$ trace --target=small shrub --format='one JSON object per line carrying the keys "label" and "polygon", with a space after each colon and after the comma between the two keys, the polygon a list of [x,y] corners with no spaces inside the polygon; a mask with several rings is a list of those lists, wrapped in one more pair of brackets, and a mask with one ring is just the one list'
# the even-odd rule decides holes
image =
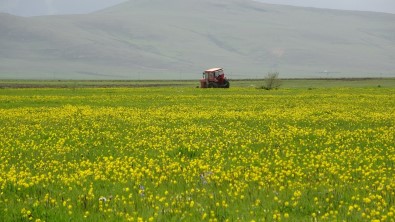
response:
{"label": "small shrub", "polygon": [[281,80],[279,78],[279,72],[270,72],[268,73],[267,73],[264,79],[264,85],[261,85],[263,86],[257,88],[261,89],[270,90],[274,89],[278,89],[281,85]]}

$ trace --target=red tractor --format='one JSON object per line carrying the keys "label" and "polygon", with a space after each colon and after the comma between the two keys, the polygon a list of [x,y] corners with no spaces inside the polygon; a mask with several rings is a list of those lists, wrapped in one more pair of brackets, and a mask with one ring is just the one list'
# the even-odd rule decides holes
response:
{"label": "red tractor", "polygon": [[229,88],[230,85],[228,80],[225,77],[225,75],[222,68],[210,68],[212,69],[205,70],[203,73],[203,77],[200,81],[200,88]]}

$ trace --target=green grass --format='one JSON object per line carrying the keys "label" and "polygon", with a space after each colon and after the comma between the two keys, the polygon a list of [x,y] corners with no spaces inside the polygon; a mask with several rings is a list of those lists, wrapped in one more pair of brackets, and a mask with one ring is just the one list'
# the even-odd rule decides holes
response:
{"label": "green grass", "polygon": [[[0,88],[78,88],[88,88],[92,87],[105,88],[134,87],[199,87],[199,79],[195,80],[82,80],[5,80],[0,80]],[[346,79],[282,79],[280,88],[305,88],[309,89],[343,87],[355,88],[368,87],[379,87],[391,88],[395,87],[395,78],[350,78]],[[235,79],[231,81],[231,87],[237,87],[258,88],[264,84],[264,80],[260,79],[243,80]]]}

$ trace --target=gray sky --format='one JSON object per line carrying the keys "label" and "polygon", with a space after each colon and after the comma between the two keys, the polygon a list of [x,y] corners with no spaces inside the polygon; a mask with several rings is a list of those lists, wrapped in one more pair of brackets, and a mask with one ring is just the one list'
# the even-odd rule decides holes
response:
{"label": "gray sky", "polygon": [[279,4],[310,7],[335,9],[348,10],[369,11],[384,12],[391,13],[395,14],[395,0],[256,0],[259,1],[268,3]]}
{"label": "gray sky", "polygon": [[105,8],[125,1],[127,0],[0,0],[0,12],[5,12],[16,15],[25,16],[49,15],[56,14],[82,14],[91,12]]}

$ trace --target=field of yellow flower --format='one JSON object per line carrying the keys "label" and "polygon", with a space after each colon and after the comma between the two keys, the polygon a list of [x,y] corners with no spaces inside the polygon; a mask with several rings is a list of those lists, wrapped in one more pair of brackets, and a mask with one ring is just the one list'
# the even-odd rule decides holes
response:
{"label": "field of yellow flower", "polygon": [[268,91],[246,88],[221,89],[165,88],[103,89],[0,89],[0,221],[281,221],[394,221],[395,215],[395,88],[373,88],[286,89]]}

